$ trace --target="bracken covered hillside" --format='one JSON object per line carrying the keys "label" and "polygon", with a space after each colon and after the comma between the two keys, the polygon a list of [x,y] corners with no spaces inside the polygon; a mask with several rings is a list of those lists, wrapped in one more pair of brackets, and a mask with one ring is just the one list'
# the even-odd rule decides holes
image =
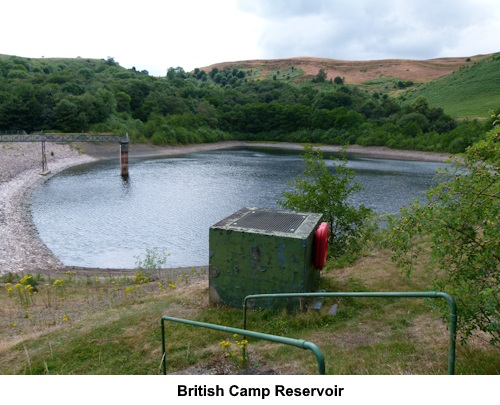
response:
{"label": "bracken covered hillside", "polygon": [[464,65],[470,64],[486,58],[491,55],[478,55],[469,57],[442,58],[426,60],[389,59],[385,60],[352,61],[307,57],[300,57],[284,59],[264,60],[252,60],[218,63],[207,67],[199,68],[208,72],[214,68],[223,69],[228,66],[244,70],[252,69],[259,72],[258,78],[272,78],[279,71],[285,71],[292,66],[301,71],[299,75],[293,76],[293,81],[301,82],[313,78],[321,68],[326,72],[329,79],[338,76],[345,78],[345,82],[351,84],[360,84],[382,78],[398,78],[405,81],[426,82],[452,73]]}

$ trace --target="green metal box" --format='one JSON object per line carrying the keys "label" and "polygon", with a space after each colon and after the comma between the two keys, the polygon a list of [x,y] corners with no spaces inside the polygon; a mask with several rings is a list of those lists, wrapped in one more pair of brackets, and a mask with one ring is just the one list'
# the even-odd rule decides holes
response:
{"label": "green metal box", "polygon": [[[313,267],[313,245],[315,231],[320,223],[322,215],[314,213],[305,213],[245,207],[209,228],[209,300],[211,304],[223,304],[241,308],[245,296],[252,294],[299,292],[311,292],[319,279],[319,271]],[[257,300],[255,306],[274,309],[285,304],[277,300]]]}

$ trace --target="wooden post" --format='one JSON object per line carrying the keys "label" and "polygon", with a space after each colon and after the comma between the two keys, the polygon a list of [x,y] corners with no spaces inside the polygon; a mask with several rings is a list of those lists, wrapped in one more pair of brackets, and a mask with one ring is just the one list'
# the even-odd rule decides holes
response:
{"label": "wooden post", "polygon": [[128,151],[129,147],[129,143],[128,132],[126,138],[127,139],[122,139],[120,142],[120,152],[121,172],[121,176],[125,178],[128,178],[129,174]]}

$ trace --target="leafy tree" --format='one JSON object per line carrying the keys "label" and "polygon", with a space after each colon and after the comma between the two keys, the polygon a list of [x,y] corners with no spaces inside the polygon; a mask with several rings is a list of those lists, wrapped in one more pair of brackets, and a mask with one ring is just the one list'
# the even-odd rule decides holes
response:
{"label": "leafy tree", "polygon": [[112,66],[119,66],[118,62],[115,61],[113,57],[109,56],[108,56],[106,61],[107,65]]}
{"label": "leafy tree", "polygon": [[316,109],[312,117],[311,124],[312,128],[317,129],[317,128],[326,130],[335,126],[335,123],[337,119],[337,114],[331,110],[325,109]]}
{"label": "leafy tree", "polygon": [[82,130],[82,125],[85,124],[82,116],[79,115],[80,111],[77,105],[67,99],[62,99],[56,106],[54,112],[54,118],[57,125],[62,131],[67,132],[78,132]]}
{"label": "leafy tree", "polygon": [[201,103],[196,107],[196,113],[205,121],[208,126],[212,128],[216,128],[218,123],[217,111],[216,111],[215,107],[208,103],[208,102],[205,101]]}
{"label": "leafy tree", "polygon": [[209,74],[212,79],[214,79],[217,74],[219,73],[219,69],[217,68],[213,68],[210,72]]}
{"label": "leafy tree", "polygon": [[359,249],[358,241],[363,232],[363,226],[371,211],[362,205],[357,209],[349,203],[348,199],[362,188],[361,184],[355,180],[353,171],[346,167],[347,163],[345,156],[341,160],[335,159],[336,166],[332,173],[323,159],[323,152],[310,146],[305,146],[305,153],[303,157],[305,164],[305,169],[303,175],[295,179],[291,184],[295,189],[283,192],[282,198],[278,203],[285,208],[305,212],[315,212],[323,214],[323,220],[328,222],[330,230],[330,253],[336,258],[350,251]]}
{"label": "leafy tree", "polygon": [[120,91],[114,95],[117,103],[117,111],[120,112],[130,112],[130,108],[131,98],[128,94],[122,91]]}
{"label": "leafy tree", "polygon": [[339,76],[336,76],[334,79],[334,83],[338,85],[342,85],[344,84],[344,80]]}
{"label": "leafy tree", "polygon": [[420,113],[416,112],[412,112],[407,114],[402,115],[398,122],[397,122],[399,126],[403,128],[404,127],[408,124],[410,123],[414,123],[418,130],[419,129],[420,129],[425,132],[428,129],[429,125],[429,121],[426,117],[426,116]]}
{"label": "leafy tree", "polygon": [[167,70],[167,74],[166,75],[167,79],[171,80],[175,78],[185,79],[187,76],[183,68],[182,67],[178,67],[174,68],[175,67],[171,67]]}
{"label": "leafy tree", "polygon": [[427,99],[423,96],[419,96],[411,106],[412,110],[425,116],[429,115],[430,109],[429,104]]}
{"label": "leafy tree", "polygon": [[317,83],[323,83],[325,82],[327,77],[327,73],[323,70],[325,69],[320,69],[314,80]]}
{"label": "leafy tree", "polygon": [[223,79],[223,75],[220,73],[216,73],[214,77],[214,81],[217,83],[221,83],[222,79]]}
{"label": "leafy tree", "polygon": [[402,216],[392,223],[391,239],[393,251],[393,259],[410,274],[415,261],[423,250],[422,240],[429,240],[429,249],[437,270],[434,281],[434,288],[449,293],[458,303],[458,328],[463,334],[464,342],[476,329],[488,333],[491,344],[498,344],[500,340],[500,125],[497,124],[487,135],[486,139],[468,148],[462,159],[457,161],[452,169],[442,171],[440,176],[441,184],[429,190],[425,206],[416,200],[410,208],[402,210]]}

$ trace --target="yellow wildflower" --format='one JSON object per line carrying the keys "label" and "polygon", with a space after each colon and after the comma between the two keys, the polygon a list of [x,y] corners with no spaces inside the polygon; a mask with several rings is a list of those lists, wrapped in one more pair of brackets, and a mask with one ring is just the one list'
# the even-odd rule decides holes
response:
{"label": "yellow wildflower", "polygon": [[53,282],[52,286],[55,287],[62,287],[63,283],[63,280],[61,279],[57,279]]}

